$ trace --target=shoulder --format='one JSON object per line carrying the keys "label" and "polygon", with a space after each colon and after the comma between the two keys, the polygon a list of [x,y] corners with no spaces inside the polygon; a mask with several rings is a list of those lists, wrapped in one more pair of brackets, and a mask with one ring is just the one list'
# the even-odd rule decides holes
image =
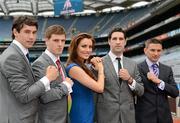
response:
{"label": "shoulder", "polygon": [[161,63],[159,63],[160,68],[167,69],[168,70],[170,70],[173,69],[169,66],[165,64]]}
{"label": "shoulder", "polygon": [[43,61],[45,60],[43,58],[41,54],[32,64],[33,65]]}
{"label": "shoulder", "polygon": [[132,65],[137,65],[136,61],[133,60],[133,59],[123,56],[123,61],[127,62]]}
{"label": "shoulder", "polygon": [[39,67],[44,68],[45,66],[45,69],[48,65],[49,67],[48,60],[47,60],[42,56],[44,55],[40,55],[32,64],[32,68],[34,69],[35,68],[41,68]]}
{"label": "shoulder", "polygon": [[71,68],[76,66],[79,67],[79,65],[75,63],[70,63],[70,64],[66,66],[66,70],[69,71]]}

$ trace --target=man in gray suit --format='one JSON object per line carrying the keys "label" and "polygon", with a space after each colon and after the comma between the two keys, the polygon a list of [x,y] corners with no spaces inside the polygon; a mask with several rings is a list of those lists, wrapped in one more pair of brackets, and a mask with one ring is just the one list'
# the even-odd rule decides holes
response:
{"label": "man in gray suit", "polygon": [[37,30],[38,26],[37,21],[33,17],[25,16],[20,16],[14,20],[12,28],[12,35],[13,41],[7,49],[1,54],[0,59],[0,123],[35,123],[36,116],[38,104],[38,97],[44,93],[49,90],[50,82],[54,80],[58,77],[58,70],[53,66],[49,66],[46,71],[46,75],[41,78],[37,81],[36,81],[30,64],[26,55],[28,52],[28,48],[32,47],[36,39]]}
{"label": "man in gray suit", "polygon": [[68,107],[67,98],[69,93],[71,93],[72,89],[73,82],[70,78],[66,77],[66,75],[64,67],[60,62],[60,56],[62,53],[63,49],[65,45],[66,37],[65,31],[63,27],[59,25],[52,25],[47,28],[45,32],[45,42],[47,47],[45,51],[42,54],[32,65],[33,70],[36,78],[39,79],[45,75],[45,71],[48,66],[51,65],[56,66],[59,70],[59,72],[60,76],[50,85],[51,89],[52,90],[47,91],[45,94],[40,97],[39,118],[39,123],[67,123],[68,121]]}
{"label": "man in gray suit", "polygon": [[137,94],[137,96],[141,96],[144,92],[144,88],[138,71],[137,64],[133,61],[128,58],[124,57],[123,54],[124,48],[126,44],[126,39],[125,32],[120,28],[114,28],[110,33],[108,37],[108,42],[110,46],[110,50],[108,54],[107,55],[103,57],[103,61],[105,76],[105,86],[104,91],[102,94],[98,94],[97,96],[96,109],[97,113],[96,117],[97,119],[97,123],[135,123],[135,115],[134,98]]}

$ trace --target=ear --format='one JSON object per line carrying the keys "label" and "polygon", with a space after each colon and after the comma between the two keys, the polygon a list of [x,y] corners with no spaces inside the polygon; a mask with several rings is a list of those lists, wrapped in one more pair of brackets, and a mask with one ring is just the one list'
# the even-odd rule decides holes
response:
{"label": "ear", "polygon": [[109,42],[111,42],[109,38],[108,41],[109,46],[111,43]]}
{"label": "ear", "polygon": [[46,46],[48,42],[48,38],[44,38],[44,39]]}
{"label": "ear", "polygon": [[144,52],[146,55],[147,48],[144,48]]}
{"label": "ear", "polygon": [[16,37],[18,33],[18,32],[14,27],[13,32],[14,36]]}

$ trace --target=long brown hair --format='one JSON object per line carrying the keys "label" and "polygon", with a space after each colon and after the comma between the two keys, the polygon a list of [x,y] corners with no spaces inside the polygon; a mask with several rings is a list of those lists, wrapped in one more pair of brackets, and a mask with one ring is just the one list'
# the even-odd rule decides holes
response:
{"label": "long brown hair", "polygon": [[86,59],[83,63],[82,61],[78,59],[77,49],[79,44],[80,44],[81,40],[85,38],[93,40],[92,41],[92,46],[94,50],[95,40],[90,34],[85,33],[81,33],[79,34],[73,38],[72,39],[68,50],[69,56],[67,61],[67,65],[69,65],[71,63],[75,63],[79,65],[86,73],[94,79],[95,79],[94,74],[89,70],[85,64],[86,62],[87,64],[87,60]]}

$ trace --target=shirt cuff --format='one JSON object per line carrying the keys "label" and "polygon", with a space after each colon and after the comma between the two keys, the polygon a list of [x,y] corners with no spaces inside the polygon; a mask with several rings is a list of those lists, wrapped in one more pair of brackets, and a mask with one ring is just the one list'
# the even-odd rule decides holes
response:
{"label": "shirt cuff", "polygon": [[165,86],[165,82],[161,80],[159,84],[158,83],[158,88],[162,90],[164,90]]}
{"label": "shirt cuff", "polygon": [[50,83],[49,79],[45,76],[39,80],[43,83],[43,84],[45,87],[45,91],[49,91],[50,89]]}
{"label": "shirt cuff", "polygon": [[129,84],[128,84],[130,88],[132,91],[135,90],[136,81],[133,79],[133,81],[131,85]]}
{"label": "shirt cuff", "polygon": [[65,84],[68,89],[69,94],[73,92],[72,87],[72,85],[66,81],[61,82],[64,84]]}

